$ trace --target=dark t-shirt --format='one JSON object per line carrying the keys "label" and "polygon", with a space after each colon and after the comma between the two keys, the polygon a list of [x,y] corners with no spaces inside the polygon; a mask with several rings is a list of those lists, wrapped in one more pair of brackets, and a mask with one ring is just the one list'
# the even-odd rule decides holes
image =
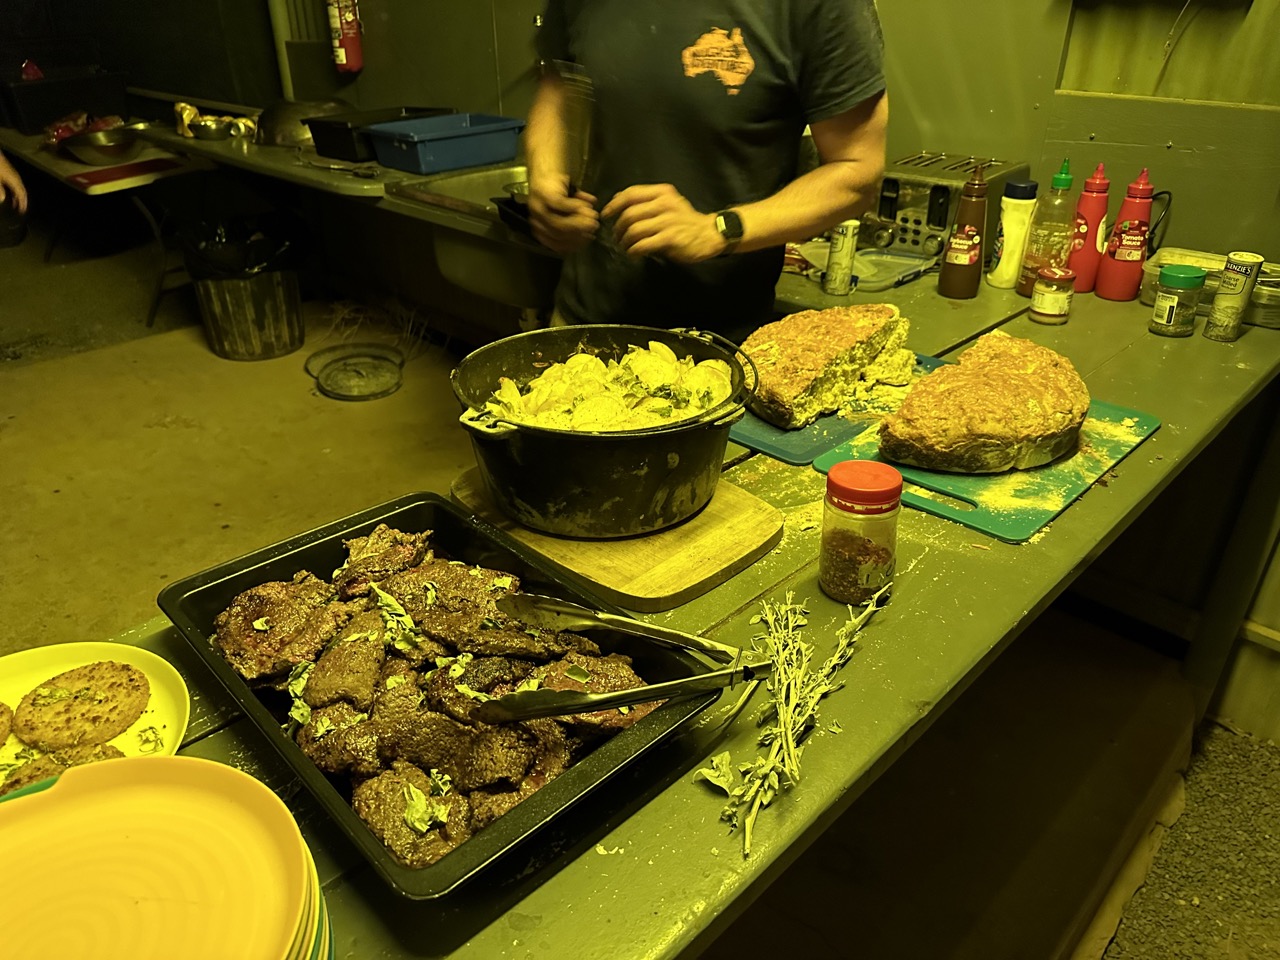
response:
{"label": "dark t-shirt", "polygon": [[[601,209],[617,191],[635,184],[670,183],[704,214],[769,197],[794,178],[804,125],[838,115],[884,89],[881,32],[872,0],[549,0],[537,44],[542,58],[578,62],[593,81],[595,94],[590,157],[582,188],[598,196]],[[690,266],[625,255],[612,241],[612,223],[605,223],[590,246],[566,259],[556,302],[570,322],[614,322],[666,327],[691,326],[728,332],[752,328],[772,318],[773,291],[781,268],[781,247],[714,259]]]}

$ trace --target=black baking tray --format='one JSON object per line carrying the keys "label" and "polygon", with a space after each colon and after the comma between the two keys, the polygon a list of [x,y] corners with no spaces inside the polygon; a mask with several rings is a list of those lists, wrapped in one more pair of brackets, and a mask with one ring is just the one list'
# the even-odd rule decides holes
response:
{"label": "black baking tray", "polygon": [[[251,688],[229,665],[212,644],[215,617],[242,591],[267,581],[289,580],[301,569],[325,578],[347,558],[342,541],[367,534],[380,522],[408,532],[433,531],[431,540],[438,555],[517,574],[525,591],[553,595],[612,613],[623,612],[594,596],[588,583],[531,551],[501,531],[468,514],[440,495],[423,493],[401,497],[169,584],[158,595],[158,604],[235,701],[338,826],[395,892],[416,901],[437,898],[450,892],[564,814],[600,786],[679,731],[718,698],[719,692],[668,702],[631,727],[604,742],[568,770],[431,866],[413,869],[399,864],[350,807],[350,789],[344,778],[331,777],[318,769],[284,731],[289,701],[284,694]],[[633,657],[637,672],[649,682],[677,679],[713,670],[690,653],[616,633],[594,630],[591,635],[605,652],[618,651]]]}
{"label": "black baking tray", "polygon": [[452,107],[392,107],[388,108],[345,112],[303,119],[310,130],[317,153],[321,156],[353,162],[366,162],[375,160],[375,150],[371,140],[362,128],[377,123],[450,114],[456,112]]}

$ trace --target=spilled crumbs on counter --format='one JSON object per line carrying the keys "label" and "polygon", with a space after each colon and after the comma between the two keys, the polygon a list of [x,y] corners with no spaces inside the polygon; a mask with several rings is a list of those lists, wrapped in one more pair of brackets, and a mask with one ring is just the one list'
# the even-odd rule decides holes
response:
{"label": "spilled crumbs on counter", "polygon": [[[1060,511],[1078,495],[1079,488],[1103,479],[1114,479],[1117,475],[1109,469],[1118,448],[1131,449],[1141,438],[1136,419],[1128,418],[1117,422],[1088,418],[1082,427],[1079,448],[1072,456],[1033,470],[1017,470],[991,476],[989,482],[972,492],[972,500],[977,507],[993,512]],[[942,501],[951,500],[949,496],[912,486],[914,495]]]}

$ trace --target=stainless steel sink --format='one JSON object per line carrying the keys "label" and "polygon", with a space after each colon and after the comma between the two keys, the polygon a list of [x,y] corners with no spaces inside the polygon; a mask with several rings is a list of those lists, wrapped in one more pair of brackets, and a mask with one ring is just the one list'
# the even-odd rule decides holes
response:
{"label": "stainless steel sink", "polygon": [[492,199],[506,196],[505,187],[509,184],[527,180],[527,168],[522,164],[503,164],[494,166],[437,174],[422,180],[412,181],[401,186],[402,191],[412,191],[416,199],[448,208],[475,214],[485,213],[495,220],[499,217]]}
{"label": "stainless steel sink", "polygon": [[452,283],[475,294],[520,308],[549,309],[561,268],[560,258],[528,237],[509,229],[501,220],[494,198],[506,197],[505,185],[527,180],[527,169],[523,164],[509,163],[436,174],[425,178],[388,185],[387,194],[465,216],[456,219],[436,218],[433,240],[437,262],[442,275]]}

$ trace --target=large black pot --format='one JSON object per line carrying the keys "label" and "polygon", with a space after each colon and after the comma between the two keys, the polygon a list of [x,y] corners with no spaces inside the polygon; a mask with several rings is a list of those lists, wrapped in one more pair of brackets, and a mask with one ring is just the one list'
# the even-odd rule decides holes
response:
{"label": "large black pot", "polygon": [[[730,427],[743,416],[746,398],[756,385],[754,375],[749,382],[735,345],[713,334],[623,325],[580,325],[529,331],[486,345],[469,354],[451,374],[453,389],[465,411],[459,421],[468,430],[482,477],[492,499],[504,513],[524,526],[556,535],[587,539],[614,539],[657,531],[689,519],[710,501],[719,478]],[[650,429],[591,433],[516,425],[481,411],[504,375],[522,388],[550,365],[584,349],[605,359],[621,359],[631,345],[644,346],[652,339],[668,345],[678,357],[725,360],[732,372],[732,392],[725,402],[696,419]]]}

